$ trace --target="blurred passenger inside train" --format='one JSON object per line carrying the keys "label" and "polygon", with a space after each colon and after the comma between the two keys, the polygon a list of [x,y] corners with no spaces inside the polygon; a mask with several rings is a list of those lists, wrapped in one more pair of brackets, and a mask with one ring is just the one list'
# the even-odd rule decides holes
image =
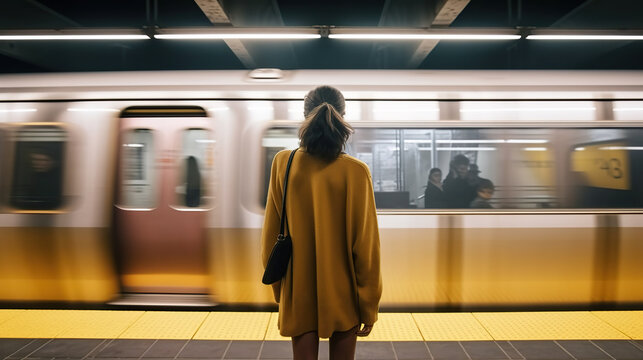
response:
{"label": "blurred passenger inside train", "polygon": [[62,202],[62,171],[54,155],[47,149],[43,147],[34,147],[28,150],[28,157],[21,163],[17,164],[11,200],[12,206],[23,209],[31,209],[48,210],[58,208]]}
{"label": "blurred passenger inside train", "polygon": [[443,189],[442,180],[442,173],[441,169],[437,168],[432,168],[429,172],[428,180],[424,194],[425,208],[439,209],[447,207],[447,199]]}
{"label": "blurred passenger inside train", "polygon": [[[304,101],[304,121],[299,129],[300,148],[294,155],[289,175],[286,203],[287,232],[292,236],[292,256],[286,273],[282,280],[272,284],[275,298],[279,305],[279,328],[282,336],[292,337],[294,359],[318,359],[319,337],[329,338],[330,359],[354,359],[356,336],[368,336],[377,319],[382,287],[380,268],[379,235],[372,181],[369,169],[365,163],[342,152],[353,129],[344,119],[345,102],[340,90],[323,85],[309,92]],[[262,237],[262,256],[265,267],[279,233],[285,172],[291,151],[280,151],[273,159]]]}
{"label": "blurred passenger inside train", "polygon": [[467,178],[468,178],[469,185],[475,189],[476,189],[481,180],[484,180],[478,175],[482,172],[479,169],[477,164],[470,164]]}
{"label": "blurred passenger inside train", "polygon": [[470,207],[480,209],[486,209],[493,208],[490,201],[493,196],[495,189],[494,185],[491,180],[485,179],[481,179],[476,189],[477,193],[477,197],[471,202]]}
{"label": "blurred passenger inside train", "polygon": [[447,202],[448,208],[468,208],[471,202],[476,196],[476,188],[469,183],[469,167],[470,161],[465,155],[459,154],[452,159],[450,166],[450,171],[443,183],[443,187]]}

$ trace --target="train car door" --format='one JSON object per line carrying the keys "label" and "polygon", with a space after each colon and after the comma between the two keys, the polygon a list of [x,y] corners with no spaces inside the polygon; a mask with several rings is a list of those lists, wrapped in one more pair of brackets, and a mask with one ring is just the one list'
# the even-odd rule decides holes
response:
{"label": "train car door", "polygon": [[201,107],[130,107],[121,112],[116,196],[114,210],[115,249],[123,293],[136,294],[207,294],[206,224],[213,195],[208,185],[211,178],[213,137],[211,121]]}

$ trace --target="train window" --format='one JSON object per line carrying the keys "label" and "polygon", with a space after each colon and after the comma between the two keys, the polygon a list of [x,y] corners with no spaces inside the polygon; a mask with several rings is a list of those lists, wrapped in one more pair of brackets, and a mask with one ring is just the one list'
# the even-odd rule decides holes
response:
{"label": "train window", "polygon": [[181,151],[179,169],[179,176],[175,190],[177,197],[177,203],[183,207],[195,208],[207,206],[208,188],[208,183],[209,175],[213,165],[213,152],[214,140],[211,139],[210,131],[205,129],[192,128],[182,131]]}
{"label": "train window", "polygon": [[[643,207],[643,155],[643,129],[546,129],[460,128],[456,129],[406,128],[357,128],[347,144],[346,153],[365,162],[371,170],[377,207],[381,209],[424,208],[459,208],[518,209]],[[272,159],[278,151],[298,147],[297,129],[276,128],[268,131],[263,140],[265,155],[262,201],[265,203]]]}
{"label": "train window", "polygon": [[460,103],[460,119],[471,121],[559,121],[563,120],[568,121],[591,121],[595,120],[596,107],[593,102],[589,101],[464,101]]}
{"label": "train window", "polygon": [[614,101],[613,105],[614,120],[629,121],[643,121],[643,101]]}
{"label": "train window", "polygon": [[567,197],[567,202],[571,207],[588,208],[643,208],[643,129],[633,129],[589,129],[581,132],[577,132],[569,149],[569,160],[571,164],[567,182],[571,189]]}
{"label": "train window", "polygon": [[156,207],[157,200],[155,195],[157,186],[156,171],[154,164],[154,135],[152,131],[148,129],[134,129],[126,131],[123,135],[121,172],[122,170],[122,183],[120,205],[125,207],[147,209]]}
{"label": "train window", "polygon": [[63,184],[64,152],[67,139],[67,132],[59,126],[52,126],[30,125],[19,128],[15,134],[15,144],[13,174],[10,195],[10,205],[20,210],[54,210],[60,208],[63,204]]}

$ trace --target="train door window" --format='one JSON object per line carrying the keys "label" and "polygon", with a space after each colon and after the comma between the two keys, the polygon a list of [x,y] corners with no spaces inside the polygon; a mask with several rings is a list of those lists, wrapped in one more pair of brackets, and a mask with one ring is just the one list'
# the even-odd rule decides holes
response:
{"label": "train door window", "polygon": [[214,140],[211,139],[210,131],[205,129],[193,128],[182,131],[181,151],[179,159],[179,175],[176,188],[177,202],[181,207],[196,208],[207,206],[209,202],[208,182],[213,165],[213,152]]}
{"label": "train door window", "polygon": [[54,210],[59,208],[63,205],[64,153],[67,140],[67,131],[60,126],[28,125],[18,129],[15,134],[15,145],[12,182],[9,202],[12,207],[23,210]]}
{"label": "train door window", "polygon": [[122,173],[122,183],[120,205],[125,207],[132,208],[150,209],[155,207],[157,203],[157,183],[156,170],[154,164],[154,135],[152,131],[148,129],[133,129],[127,131],[123,134],[121,171]]}

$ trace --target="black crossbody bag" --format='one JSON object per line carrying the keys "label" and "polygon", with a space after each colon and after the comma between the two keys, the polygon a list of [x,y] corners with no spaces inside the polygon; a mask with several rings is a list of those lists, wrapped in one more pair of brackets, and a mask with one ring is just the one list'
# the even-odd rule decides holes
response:
{"label": "black crossbody bag", "polygon": [[286,210],[286,198],[288,181],[291,164],[295,153],[298,150],[296,149],[291,152],[287,165],[285,176],[282,203],[282,214],[280,226],[280,230],[277,241],[273,247],[263,275],[262,282],[267,285],[274,283],[282,279],[285,275],[292,253],[292,243],[289,230],[287,236],[284,230],[288,230]]}

